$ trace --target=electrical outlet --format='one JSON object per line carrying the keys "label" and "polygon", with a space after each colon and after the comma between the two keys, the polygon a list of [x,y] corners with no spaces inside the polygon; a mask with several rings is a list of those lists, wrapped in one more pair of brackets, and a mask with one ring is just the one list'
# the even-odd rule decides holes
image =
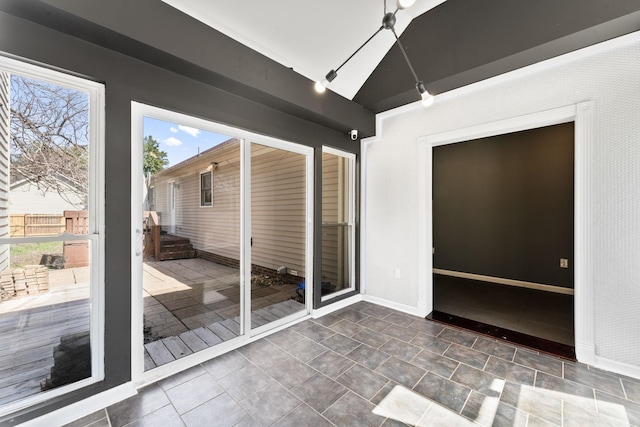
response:
{"label": "electrical outlet", "polygon": [[290,275],[294,276],[298,276],[298,272],[299,271],[290,269],[289,272]]}
{"label": "electrical outlet", "polygon": [[560,267],[563,268],[568,268],[568,259],[562,258],[560,260]]}

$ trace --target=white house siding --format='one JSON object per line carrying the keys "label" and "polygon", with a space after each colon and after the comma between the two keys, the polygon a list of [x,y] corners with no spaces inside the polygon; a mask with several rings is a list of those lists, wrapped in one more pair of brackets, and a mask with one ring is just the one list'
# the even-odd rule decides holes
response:
{"label": "white house siding", "polygon": [[62,195],[55,191],[48,191],[44,192],[38,188],[36,184],[31,183],[27,181],[11,185],[9,197],[9,207],[8,209],[10,214],[51,214],[62,215],[65,210],[86,210],[86,205],[82,198],[72,191],[67,191]]}
{"label": "white house siding", "polygon": [[[168,188],[171,182],[176,183],[176,215],[175,234],[189,238],[196,249],[239,260],[240,226],[240,145],[236,139],[202,153],[198,158],[192,158],[153,177],[156,210],[159,214],[161,224],[166,231],[169,227],[169,195]],[[276,269],[283,265],[304,275],[305,255],[305,190],[305,156],[252,144],[252,263],[266,268]],[[208,207],[200,207],[200,173],[204,172],[214,161],[218,164],[213,170],[213,204]]]}
{"label": "white house siding", "polygon": [[[10,73],[0,71],[0,238],[9,237],[9,221],[10,219],[8,209],[9,177],[10,170],[9,159],[10,121]],[[0,245],[0,272],[9,266],[9,249],[8,245]]]}
{"label": "white house siding", "polygon": [[[403,112],[392,111],[380,116],[376,140],[367,145],[364,157],[365,209],[364,277],[367,295],[397,306],[416,307],[421,285],[419,271],[426,261],[419,258],[419,176],[432,171],[419,171],[419,137],[441,133],[558,108],[586,101],[594,101],[593,126],[594,144],[591,182],[593,214],[591,219],[593,239],[591,251],[594,296],[594,340],[596,357],[630,367],[630,371],[640,372],[640,324],[638,317],[640,298],[640,129],[638,125],[640,116],[640,36],[636,33],[620,41],[588,50],[585,56],[572,55],[532,66],[455,92],[436,100],[432,107],[407,109]],[[394,271],[402,271],[401,277],[394,277]]]}

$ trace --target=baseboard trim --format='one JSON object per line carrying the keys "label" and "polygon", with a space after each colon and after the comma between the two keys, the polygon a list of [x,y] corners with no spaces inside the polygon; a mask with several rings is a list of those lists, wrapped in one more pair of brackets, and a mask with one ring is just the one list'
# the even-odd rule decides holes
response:
{"label": "baseboard trim", "polygon": [[598,356],[595,356],[593,366],[600,369],[622,375],[637,379],[640,379],[640,366],[633,365],[622,362],[616,361],[606,358]]}
{"label": "baseboard trim", "polygon": [[20,425],[27,427],[46,427],[64,425],[100,410],[137,394],[137,390],[132,382],[128,382],[69,405],[26,422]]}
{"label": "baseboard trim", "polygon": [[364,295],[364,301],[370,302],[379,305],[396,310],[409,314],[416,316],[423,317],[426,315],[423,308],[419,307],[411,306],[395,302],[372,296],[368,295]]}
{"label": "baseboard trim", "polygon": [[461,278],[474,280],[506,285],[543,291],[569,295],[574,295],[574,289],[551,285],[537,283],[497,277],[447,270],[434,268],[432,273]]}

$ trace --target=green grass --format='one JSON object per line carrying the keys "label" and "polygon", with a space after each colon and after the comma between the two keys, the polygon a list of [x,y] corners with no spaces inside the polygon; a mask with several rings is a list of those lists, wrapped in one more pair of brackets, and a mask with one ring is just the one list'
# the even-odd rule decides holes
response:
{"label": "green grass", "polygon": [[12,244],[10,247],[11,268],[22,268],[26,265],[39,265],[42,255],[46,254],[51,255],[62,255],[63,251],[63,242],[59,241],[53,242],[26,243]]}

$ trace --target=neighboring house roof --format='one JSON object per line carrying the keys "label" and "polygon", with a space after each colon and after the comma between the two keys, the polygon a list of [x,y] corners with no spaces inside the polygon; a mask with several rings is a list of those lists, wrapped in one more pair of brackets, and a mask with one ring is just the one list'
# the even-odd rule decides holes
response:
{"label": "neighboring house roof", "polygon": [[232,145],[240,142],[239,138],[231,138],[223,142],[183,161],[161,171],[153,175],[153,178],[160,178],[171,175],[179,170],[193,166],[205,160],[210,157],[215,153],[219,152]]}

